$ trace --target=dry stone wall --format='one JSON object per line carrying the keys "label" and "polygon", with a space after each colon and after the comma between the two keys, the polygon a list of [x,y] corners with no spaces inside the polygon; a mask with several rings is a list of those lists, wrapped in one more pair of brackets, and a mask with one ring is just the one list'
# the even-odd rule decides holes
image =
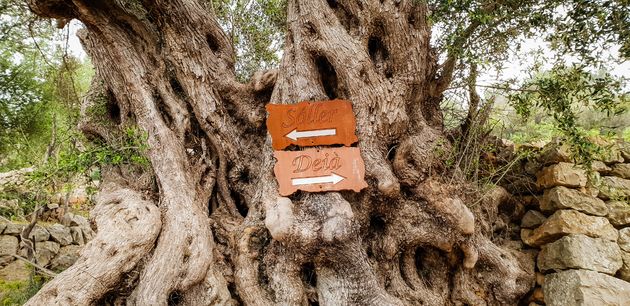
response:
{"label": "dry stone wall", "polygon": [[[41,266],[57,272],[66,269],[75,262],[83,245],[92,239],[95,234],[86,218],[78,215],[67,214],[67,226],[62,224],[36,225],[32,230],[29,236],[30,240],[35,242],[35,252],[32,261]],[[21,240],[21,233],[28,224],[11,222],[6,220],[0,220],[0,280],[11,281],[28,280],[30,269],[27,262],[20,260],[17,256],[27,258],[27,244]]]}
{"label": "dry stone wall", "polygon": [[530,159],[526,167],[531,174],[535,174],[535,181],[526,192],[518,192],[513,185],[510,191],[523,194],[520,198],[534,203],[521,219],[520,229],[522,242],[537,253],[536,259],[537,283],[525,302],[531,305],[569,306],[592,305],[630,305],[630,188],[630,147],[627,143],[608,146],[598,161],[594,162],[590,172],[583,167],[572,163],[567,148],[554,142],[544,147],[536,158]]}

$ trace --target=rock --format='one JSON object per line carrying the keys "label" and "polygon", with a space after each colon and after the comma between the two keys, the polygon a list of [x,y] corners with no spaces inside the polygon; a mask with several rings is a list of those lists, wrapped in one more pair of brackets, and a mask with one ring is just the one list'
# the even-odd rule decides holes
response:
{"label": "rock", "polygon": [[551,306],[612,306],[627,305],[630,300],[630,283],[605,274],[587,270],[568,270],[560,272],[546,275],[545,280],[545,285],[543,286],[546,305]]}
{"label": "rock", "polygon": [[50,210],[58,209],[60,207],[59,204],[51,202],[52,203],[48,203],[47,206],[47,208]]}
{"label": "rock", "polygon": [[571,234],[583,234],[590,237],[597,238],[601,238],[612,241],[617,241],[618,234],[614,227],[609,222],[606,218],[586,215],[577,211],[571,210],[558,210],[551,216],[540,226],[532,231],[531,235],[522,240],[528,245],[537,247],[547,243],[552,242],[563,236]]}
{"label": "rock", "polygon": [[621,249],[626,252],[630,252],[630,228],[624,228],[620,230],[619,231],[619,237],[617,242]]}
{"label": "rock", "polygon": [[0,234],[2,234],[7,225],[7,223],[5,222],[0,221],[1,222],[3,223],[0,223]]}
{"label": "rock", "polygon": [[539,156],[539,160],[546,165],[558,163],[563,162],[571,162],[571,154],[569,145],[563,144],[555,140],[550,141],[542,150]]}
{"label": "rock", "polygon": [[47,229],[50,233],[52,240],[59,243],[61,246],[65,246],[71,244],[72,244],[73,240],[70,229],[60,224],[54,224]]}
{"label": "rock", "polygon": [[5,255],[13,255],[17,254],[17,251],[19,243],[18,239],[16,237],[7,235],[3,235],[1,236],[0,237],[0,256]]}
{"label": "rock", "polygon": [[81,231],[82,231],[85,243],[86,243],[92,240],[96,234],[91,228],[90,226],[81,226]]}
{"label": "rock", "polygon": [[60,246],[58,243],[50,241],[40,242],[40,243],[36,244],[36,252],[35,256],[38,264],[44,266],[48,265],[53,258],[58,254],[60,250]]}
{"label": "rock", "polygon": [[623,250],[621,254],[622,258],[623,264],[619,271],[618,272],[618,277],[628,282],[630,282],[630,252],[623,252]]}
{"label": "rock", "polygon": [[521,221],[521,227],[524,228],[533,228],[537,227],[543,223],[547,218],[541,213],[537,211],[534,210],[530,210],[526,212]]}
{"label": "rock", "polygon": [[549,188],[557,186],[576,187],[585,187],[587,180],[586,171],[572,164],[562,162],[542,169],[537,175],[537,184],[543,188]]}
{"label": "rock", "polygon": [[0,266],[4,265],[11,262],[16,258],[12,257],[17,253],[18,243],[19,243],[17,238],[13,236],[6,235],[2,235],[0,238]]}
{"label": "rock", "polygon": [[630,197],[630,180],[612,176],[606,176],[601,178],[600,192],[598,196],[604,200],[613,199],[618,199],[628,197]]}
{"label": "rock", "polygon": [[70,227],[70,230],[74,245],[75,244],[82,245],[86,243],[85,238],[84,240],[83,232],[80,227],[76,226],[72,226],[74,227]]}
{"label": "rock", "polygon": [[576,190],[571,189],[561,186],[559,186],[552,189],[546,190],[540,203],[540,207],[542,211],[550,212],[561,209],[574,209],[591,215],[604,216],[608,213],[608,208],[604,202],[600,199],[588,196],[588,195]]}
{"label": "rock", "polygon": [[520,232],[520,237],[523,242],[527,240],[531,235],[533,231],[534,230],[530,229],[522,228]]}
{"label": "rock", "polygon": [[82,248],[81,246],[73,245],[69,245],[60,248],[59,252],[51,262],[49,267],[53,270],[58,271],[64,270],[71,266],[79,258],[79,253]]}
{"label": "rock", "polygon": [[537,152],[543,149],[549,142],[550,141],[542,140],[538,140],[540,141],[526,143],[518,145],[518,150],[520,151],[530,151]]}
{"label": "rock", "polygon": [[591,166],[591,170],[596,171],[600,173],[608,173],[611,169],[611,168],[607,166],[604,162],[595,160],[597,161],[592,161]]}
{"label": "rock", "polygon": [[24,224],[8,223],[7,223],[3,233],[5,235],[19,236],[24,228],[25,226]]}
{"label": "rock", "polygon": [[70,224],[68,225],[73,226],[90,227],[89,222],[85,217],[78,215],[70,213],[68,213],[63,217],[66,218],[68,222],[65,224]]}
{"label": "rock", "polygon": [[611,170],[609,173],[610,175],[620,177],[626,179],[630,179],[630,163],[626,163],[622,164],[617,164],[613,165]]}
{"label": "rock", "polygon": [[0,270],[0,279],[8,282],[17,281],[24,281],[28,280],[30,276],[31,270],[28,265],[28,264],[21,260],[17,260],[10,263]]}
{"label": "rock", "polygon": [[609,213],[607,217],[612,225],[616,226],[623,226],[630,225],[630,206],[628,203],[621,201],[610,201],[606,203],[609,208]]}
{"label": "rock", "polygon": [[604,240],[599,238],[593,238],[580,234],[573,234],[561,238],[556,241],[543,246],[537,260],[538,268],[543,272],[551,270],[559,271],[569,269],[581,269],[592,270],[613,275],[621,268],[622,264],[621,251],[616,242]]}
{"label": "rock", "polygon": [[44,228],[38,225],[34,225],[36,226],[31,230],[31,232],[29,235],[30,238],[34,238],[36,242],[38,242],[47,241],[50,237],[50,235],[48,231]]}

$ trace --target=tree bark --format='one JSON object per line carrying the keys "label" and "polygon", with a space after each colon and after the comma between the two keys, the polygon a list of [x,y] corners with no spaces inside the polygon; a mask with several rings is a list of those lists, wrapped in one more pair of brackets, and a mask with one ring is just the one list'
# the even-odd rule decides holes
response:
{"label": "tree bark", "polygon": [[[81,129],[89,136],[112,142],[127,128],[135,125],[148,132],[150,171],[130,167],[110,167],[93,214],[99,229],[96,238],[87,245],[78,262],[51,281],[29,301],[29,305],[55,304],[210,305],[309,305],[503,305],[516,303],[533,286],[533,260],[526,254],[501,246],[505,241],[491,240],[491,222],[497,215],[497,202],[480,198],[461,178],[456,179],[439,153],[450,150],[439,107],[445,76],[430,45],[427,3],[415,1],[288,1],[287,37],[280,69],[257,74],[249,84],[238,83],[234,70],[234,50],[212,13],[193,0],[141,1],[30,0],[31,10],[42,16],[59,19],[78,19],[86,25],[80,37],[96,68],[96,76],[82,109]],[[351,100],[357,120],[357,132],[369,187],[361,192],[298,193],[290,197],[280,197],[272,170],[274,163],[270,139],[263,125],[265,102],[285,104],[336,98]],[[97,103],[107,103],[108,114],[96,117],[89,110]]]}

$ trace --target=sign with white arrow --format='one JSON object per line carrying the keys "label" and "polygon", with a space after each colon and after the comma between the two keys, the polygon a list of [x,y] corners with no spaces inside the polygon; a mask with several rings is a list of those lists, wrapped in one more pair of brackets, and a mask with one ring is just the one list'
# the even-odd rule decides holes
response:
{"label": "sign with white arrow", "polygon": [[309,149],[301,151],[274,151],[274,156],[277,160],[273,170],[278,181],[280,195],[287,196],[298,190],[313,192],[349,190],[359,191],[368,186],[364,179],[365,167],[358,148],[352,147],[343,147],[339,148]]}
{"label": "sign with white arrow", "polygon": [[325,129],[317,130],[301,131],[297,131],[297,129],[295,129],[288,134],[285,136],[287,137],[295,141],[296,141],[300,138],[314,137],[325,136],[329,136],[336,135],[336,129]]}
{"label": "sign with white arrow", "polygon": [[303,178],[296,178],[292,179],[292,185],[296,186],[299,185],[320,184],[325,183],[329,183],[336,184],[344,179],[345,178],[341,176],[336,174],[337,173],[332,173],[331,175],[315,177]]}
{"label": "sign with white arrow", "polygon": [[349,101],[341,100],[333,100],[329,101],[305,102],[294,104],[267,104],[266,108],[269,113],[266,123],[272,139],[272,145],[275,150],[282,150],[291,145],[304,146],[313,146],[337,144],[342,144],[349,146],[358,141],[355,131],[356,120],[352,109],[352,105]]}

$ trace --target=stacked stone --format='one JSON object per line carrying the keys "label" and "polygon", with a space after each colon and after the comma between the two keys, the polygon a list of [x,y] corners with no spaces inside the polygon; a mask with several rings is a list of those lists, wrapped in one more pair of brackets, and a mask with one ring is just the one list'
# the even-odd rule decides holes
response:
{"label": "stacked stone", "polygon": [[612,147],[597,161],[593,163],[591,176],[581,167],[571,163],[567,148],[553,143],[544,148],[539,160],[542,166],[537,175],[537,186],[545,192],[539,199],[538,210],[529,210],[524,216],[521,223],[521,236],[524,243],[540,250],[537,256],[537,285],[530,299],[532,305],[573,306],[578,305],[630,305],[630,203],[630,151],[620,146]]}
{"label": "stacked stone", "polygon": [[[34,257],[37,264],[55,271],[62,271],[74,263],[78,257],[79,252],[83,245],[93,238],[95,234],[88,222],[83,216],[68,214],[67,226],[56,224],[43,226],[37,225],[32,229],[30,236],[35,242],[36,253]],[[17,259],[14,255],[26,257],[27,251],[20,242],[20,234],[27,225],[0,220],[0,280],[9,281],[18,281],[28,279],[30,271],[27,262]]]}

